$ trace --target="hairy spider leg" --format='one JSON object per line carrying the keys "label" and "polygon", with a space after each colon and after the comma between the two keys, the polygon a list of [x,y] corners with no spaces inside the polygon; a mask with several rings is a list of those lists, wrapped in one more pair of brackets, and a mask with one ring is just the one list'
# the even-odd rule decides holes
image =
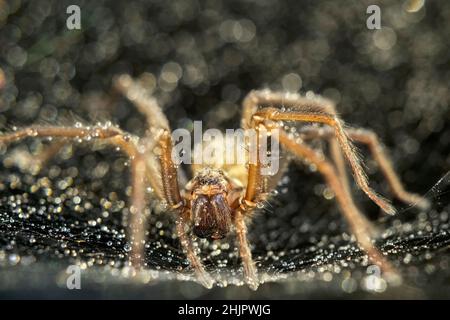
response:
{"label": "hairy spider leg", "polygon": [[160,138],[159,143],[161,150],[160,161],[162,182],[165,199],[172,210],[177,212],[178,215],[176,223],[176,227],[178,236],[183,249],[200,283],[207,288],[211,288],[215,282],[206,271],[200,259],[194,249],[193,244],[188,235],[188,224],[190,212],[182,198],[180,192],[178,185],[177,169],[172,160],[172,141],[170,133],[166,131],[164,131]]}
{"label": "hairy spider leg", "polygon": [[[147,150],[147,163],[149,167],[153,168],[154,174],[152,178],[154,182],[154,188],[160,199],[166,201],[170,209],[178,215],[176,222],[176,230],[182,247],[200,283],[206,287],[211,288],[214,282],[210,275],[206,272],[202,262],[195,251],[191,240],[188,235],[188,218],[190,214],[189,210],[185,205],[180,193],[177,169],[172,160],[172,143],[169,123],[161,108],[155,98],[151,96],[143,86],[128,75],[122,75],[114,79],[114,86],[117,90],[134,104],[138,111],[146,117],[148,129],[145,138]],[[155,143],[160,147],[160,154],[156,160],[153,159]]]}
{"label": "hairy spider leg", "polygon": [[[407,191],[401,181],[398,175],[395,171],[392,162],[387,154],[376,133],[370,130],[364,129],[346,129],[346,132],[351,139],[362,144],[367,145],[375,161],[379,166],[394,196],[403,202],[413,206],[416,205],[423,209],[427,209],[430,205],[428,200],[419,195]],[[324,128],[304,127],[300,133],[302,138],[306,140],[318,138],[329,139],[333,139],[334,134],[330,128]]]}
{"label": "hairy spider leg", "polygon": [[244,274],[244,279],[251,289],[256,290],[259,285],[259,281],[256,267],[252,257],[250,246],[247,237],[247,229],[245,221],[245,217],[250,215],[255,208],[257,203],[264,199],[266,195],[265,184],[264,179],[261,174],[261,170],[262,166],[259,153],[260,143],[260,137],[259,126],[256,126],[256,144],[257,150],[255,163],[248,163],[248,179],[245,193],[240,202],[240,206],[235,211],[235,224],[238,242],[239,242],[239,252],[243,264]]}
{"label": "hairy spider leg", "polygon": [[[313,106],[322,110],[329,114],[337,116],[336,108],[333,101],[320,97],[316,97],[313,99],[303,97],[297,94],[289,94],[273,93],[267,90],[253,90],[244,98],[243,105],[243,109],[241,122],[241,126],[247,129],[251,127],[251,120],[253,115],[258,109],[260,103],[269,100],[273,102],[271,104],[282,107],[287,106],[292,109],[301,109],[305,106]],[[350,190],[348,177],[344,157],[338,141],[334,136],[329,139],[331,156],[343,183],[346,188]],[[278,181],[268,182],[274,186]],[[277,181],[280,177],[281,176],[274,177]],[[264,99],[260,98],[265,95]]]}
{"label": "hairy spider leg", "polygon": [[342,184],[336,171],[331,163],[325,159],[323,155],[319,154],[311,148],[300,141],[296,141],[281,130],[280,135],[280,143],[297,156],[307,160],[314,164],[319,172],[323,175],[327,183],[334,193],[344,215],[357,241],[362,248],[373,262],[380,266],[382,270],[388,273],[396,274],[394,267],[390,263],[383,255],[373,244],[369,236],[371,232],[372,226],[359,211],[355,205],[351,196]]}
{"label": "hairy spider leg", "polygon": [[[334,114],[330,114],[321,99],[312,99],[295,95],[286,95],[279,93],[267,91],[253,91],[244,99],[243,125],[247,126],[251,126],[252,121],[258,120],[287,121],[293,121],[319,123],[327,125],[333,128],[335,136],[344,154],[352,169],[356,181],[358,185],[366,194],[366,195],[388,214],[395,214],[396,210],[388,201],[371,189],[368,183],[367,177],[362,167],[355,148],[350,141],[343,127],[342,121]],[[266,107],[258,109],[259,106],[276,106],[280,107],[285,106],[290,111],[283,111],[282,109],[271,107]],[[253,115],[249,116],[250,111],[254,111]]]}
{"label": "hairy spider leg", "polygon": [[56,138],[77,139],[92,138],[92,140],[99,140],[113,146],[118,147],[130,158],[131,165],[132,196],[130,209],[131,215],[131,220],[129,224],[129,233],[132,244],[131,257],[131,261],[132,265],[138,268],[142,266],[142,262],[144,250],[144,243],[146,219],[146,215],[144,214],[145,198],[144,192],[145,188],[145,184],[144,180],[146,168],[143,158],[136,145],[132,140],[131,136],[122,132],[119,128],[113,127],[104,128],[100,127],[81,128],[48,126],[46,127],[29,127],[10,133],[0,135],[0,144],[7,144],[21,140],[28,137],[38,137],[42,138],[49,137]]}

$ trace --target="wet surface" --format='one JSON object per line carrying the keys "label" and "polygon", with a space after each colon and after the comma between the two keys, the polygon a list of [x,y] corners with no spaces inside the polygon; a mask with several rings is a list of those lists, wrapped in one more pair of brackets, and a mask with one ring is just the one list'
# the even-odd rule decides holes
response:
{"label": "wet surface", "polygon": [[[416,12],[408,13],[400,1],[380,1],[383,29],[379,31],[368,30],[365,25],[367,3],[360,1],[343,9],[334,1],[306,1],[301,6],[295,1],[282,5],[274,1],[249,2],[213,1],[201,5],[194,1],[134,3],[99,1],[78,3],[84,13],[82,31],[68,32],[65,28],[65,8],[70,3],[62,1],[35,1],[27,3],[12,2],[0,17],[0,67],[6,80],[0,92],[0,123],[4,131],[34,123],[67,124],[112,120],[126,130],[139,135],[145,131],[144,120],[127,101],[110,90],[112,76],[128,73],[140,78],[162,103],[173,128],[192,128],[192,120],[204,120],[208,127],[238,128],[241,102],[248,90],[267,87],[278,90],[316,91],[333,99],[344,119],[355,126],[372,128],[385,143],[399,173],[409,190],[425,195],[432,203],[431,209],[424,211],[395,202],[399,215],[386,218],[359,190],[353,190],[358,207],[381,229],[377,244],[403,275],[403,282],[392,286],[370,277],[374,270],[354,242],[333,198],[327,190],[321,177],[307,166],[293,163],[270,201],[256,215],[249,227],[252,250],[264,283],[255,294],[241,285],[242,272],[233,236],[213,243],[197,241],[207,268],[224,288],[204,289],[195,283],[187,261],[174,234],[174,217],[163,212],[152,212],[148,229],[150,240],[146,247],[147,271],[134,278],[126,260],[130,249],[125,237],[129,187],[127,160],[118,151],[84,142],[65,148],[39,172],[33,169],[29,160],[50,142],[31,139],[0,150],[2,165],[0,171],[0,297],[241,298],[255,297],[268,298],[441,298],[450,296],[449,178],[439,181],[449,169],[450,120],[448,83],[450,79],[449,65],[450,4],[445,1],[428,1]],[[366,149],[361,147],[373,187],[389,197],[389,189]],[[82,266],[82,290],[67,290],[65,270],[70,263]]]}

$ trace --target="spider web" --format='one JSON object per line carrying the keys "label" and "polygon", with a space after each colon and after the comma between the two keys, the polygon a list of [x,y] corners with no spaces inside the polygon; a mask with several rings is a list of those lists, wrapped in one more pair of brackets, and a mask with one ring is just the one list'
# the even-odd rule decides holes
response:
{"label": "spider web", "polygon": [[[384,285],[372,287],[366,283],[370,277],[370,264],[366,256],[355,243],[333,201],[328,201],[320,195],[305,197],[306,203],[292,200],[295,194],[306,194],[310,189],[295,181],[314,180],[314,175],[292,165],[287,176],[278,187],[277,193],[256,216],[249,228],[253,252],[261,277],[265,283],[262,288],[278,285],[289,287],[292,282],[298,283],[296,295],[318,295],[327,284],[328,294],[338,296],[345,293],[362,295],[377,291],[388,293],[424,280],[424,276],[437,282],[428,284],[433,289],[448,273],[448,248],[450,241],[448,225],[449,172],[425,195],[433,202],[433,208],[425,213],[413,207],[402,210],[398,216],[385,218],[377,224],[382,232],[376,244],[405,276],[402,284],[398,284],[387,290]],[[121,216],[126,198],[115,197],[107,211],[103,205],[111,196],[89,190],[94,184],[89,177],[75,177],[76,187],[63,188],[65,168],[61,170],[60,177],[35,190],[42,176],[25,175],[18,172],[2,176],[3,185],[6,190],[0,201],[0,262],[3,290],[28,286],[31,274],[37,286],[49,283],[36,281],[35,277],[46,279],[54,277],[64,279],[65,268],[72,263],[83,267],[83,284],[93,290],[99,279],[114,286],[126,282],[142,290],[149,281],[162,288],[170,283],[183,287],[196,280],[174,234],[172,217],[164,213],[152,214],[149,226],[149,240],[146,246],[147,271],[140,273],[138,284],[131,280],[132,270],[126,261],[129,249]],[[207,269],[218,282],[218,286],[242,285],[242,271],[234,238],[230,237],[224,240],[212,242],[197,239],[196,243]],[[419,297],[436,291],[427,292],[422,289],[410,289],[409,297]],[[208,293],[199,288],[195,295],[215,296],[214,290]],[[189,297],[189,290],[180,290],[174,295]],[[107,174],[102,180],[124,179],[121,175],[114,177]],[[83,206],[91,209],[81,213]],[[324,187],[317,182],[316,190]],[[11,271],[15,274],[12,282]]]}

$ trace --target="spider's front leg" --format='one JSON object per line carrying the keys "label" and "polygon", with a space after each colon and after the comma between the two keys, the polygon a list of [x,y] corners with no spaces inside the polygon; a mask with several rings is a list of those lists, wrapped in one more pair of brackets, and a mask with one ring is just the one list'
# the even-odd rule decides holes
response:
{"label": "spider's front leg", "polygon": [[[339,145],[352,168],[357,183],[365,193],[387,213],[393,214],[395,210],[387,201],[377,194],[369,187],[365,173],[341,123],[332,109],[326,107],[323,101],[296,96],[287,96],[267,91],[262,92],[254,91],[247,96],[243,103],[243,115],[242,126],[246,129],[256,129],[261,125],[277,125],[279,121],[292,121],[321,123],[330,126],[334,138],[338,141]],[[374,247],[370,238],[370,234],[374,233],[374,228],[370,223],[359,211],[355,205],[345,181],[341,175],[346,172],[342,170],[343,164],[337,164],[338,173],[334,166],[321,155],[300,141],[295,141],[285,133],[281,128],[280,142],[287,150],[301,158],[306,159],[315,165],[335,194],[338,202],[358,242],[364,251],[366,251],[371,259],[380,265],[383,270],[392,274],[396,274],[395,270],[389,262],[378,249]],[[249,205],[253,205],[259,201],[259,197],[265,192],[259,162],[255,165],[250,165],[247,191],[242,203],[242,212],[250,211]],[[248,244],[243,243],[241,253],[247,282],[257,280],[250,254],[246,260],[243,253],[248,251]],[[291,110],[285,111],[270,106],[285,106]],[[339,156],[340,151],[334,154]],[[260,106],[266,107],[258,110]]]}
{"label": "spider's front leg", "polygon": [[[370,130],[364,129],[346,129],[347,133],[352,140],[359,143],[367,145],[371,152],[376,163],[377,163],[386,179],[393,194],[400,200],[412,206],[416,205],[423,209],[427,209],[430,205],[428,200],[421,196],[407,191],[403,185],[399,177],[395,171],[392,163],[385,151],[376,133]],[[334,133],[328,128],[305,127],[300,132],[303,139],[307,140],[311,139],[320,138],[327,139],[333,141],[334,139]]]}
{"label": "spider's front leg", "polygon": [[252,257],[250,246],[247,237],[247,227],[245,222],[245,218],[251,215],[256,206],[257,203],[264,200],[265,193],[264,186],[264,181],[261,172],[262,166],[259,152],[260,144],[259,126],[255,128],[256,134],[256,162],[248,164],[248,178],[247,185],[244,196],[241,198],[239,207],[235,211],[234,221],[236,230],[237,237],[239,244],[239,251],[243,266],[244,272],[244,277],[245,281],[252,290],[256,290],[260,283],[258,278],[257,269]]}
{"label": "spider's front leg", "polygon": [[115,127],[93,127],[85,128],[63,127],[47,126],[49,127],[40,127],[36,126],[23,129],[10,133],[0,135],[0,144],[7,144],[21,140],[28,137],[33,137],[43,138],[47,137],[78,140],[79,139],[99,140],[105,143],[119,148],[129,157],[131,164],[132,196],[132,201],[130,209],[131,213],[131,219],[129,225],[129,234],[132,244],[132,248],[130,258],[132,265],[138,268],[142,266],[144,255],[144,248],[146,217],[144,213],[145,199],[145,177],[147,173],[147,168],[143,156],[139,151],[130,134],[125,134],[119,129]]}
{"label": "spider's front leg", "polygon": [[327,183],[334,193],[344,215],[357,241],[372,261],[376,263],[386,272],[392,274],[397,274],[394,268],[390,263],[376,247],[372,243],[370,237],[373,227],[369,222],[356,207],[351,196],[340,180],[339,176],[330,162],[325,159],[323,155],[319,154],[311,148],[300,141],[296,141],[290,137],[281,129],[279,137],[281,144],[298,157],[309,161],[316,166],[318,171],[323,175]]}
{"label": "spider's front leg", "polygon": [[212,288],[214,281],[210,275],[206,271],[200,259],[196,253],[191,240],[188,235],[189,225],[188,223],[190,212],[181,196],[178,185],[177,170],[172,160],[172,142],[170,134],[168,131],[164,131],[161,136],[159,142],[161,150],[160,160],[161,168],[161,174],[164,197],[171,210],[175,211],[178,215],[176,225],[177,234],[183,249],[200,283],[207,288]]}
{"label": "spider's front leg", "polygon": [[186,210],[181,212],[180,216],[177,218],[176,225],[177,234],[180,240],[183,249],[188,259],[191,266],[195,272],[197,278],[200,283],[205,287],[209,289],[213,287],[214,283],[213,279],[205,269],[200,259],[196,253],[191,240],[188,235],[189,229],[189,211]]}
{"label": "spider's front leg", "polygon": [[[316,123],[324,124],[332,128],[335,136],[344,155],[351,167],[356,181],[358,185],[366,194],[375,203],[384,211],[389,214],[395,214],[396,210],[388,201],[378,194],[369,186],[367,177],[362,167],[354,147],[347,135],[343,127],[342,121],[338,118],[336,114],[330,113],[330,108],[326,106],[323,99],[314,99],[303,97],[296,95],[286,95],[274,92],[266,91],[252,91],[244,100],[243,124],[244,128],[254,126],[253,122],[260,122],[268,120],[273,121],[290,121]],[[275,106],[279,107],[286,106],[287,110],[272,107]],[[257,108],[263,106],[262,110]]]}
{"label": "spider's front leg", "polygon": [[[156,169],[151,174],[150,180],[153,184],[153,188],[159,199],[164,200],[172,211],[175,211],[178,216],[176,224],[177,234],[183,249],[200,283],[209,289],[213,286],[214,281],[206,271],[201,261],[195,251],[192,242],[187,233],[189,229],[189,211],[180,195],[177,170],[172,161],[172,144],[169,123],[163,111],[156,100],[140,82],[135,80],[128,75],[124,74],[115,78],[113,82],[114,88],[130,100],[133,104],[145,117],[147,121],[147,133],[143,141],[147,142],[146,151],[147,161],[148,167]],[[154,159],[154,143],[159,145],[161,152],[158,160]]]}
{"label": "spider's front leg", "polygon": [[237,237],[239,244],[239,251],[243,266],[244,270],[244,277],[245,281],[249,287],[253,290],[257,289],[259,285],[259,281],[256,266],[253,260],[251,250],[248,242],[247,235],[247,227],[245,221],[245,214],[253,209],[242,207],[236,211],[235,216],[235,225]]}

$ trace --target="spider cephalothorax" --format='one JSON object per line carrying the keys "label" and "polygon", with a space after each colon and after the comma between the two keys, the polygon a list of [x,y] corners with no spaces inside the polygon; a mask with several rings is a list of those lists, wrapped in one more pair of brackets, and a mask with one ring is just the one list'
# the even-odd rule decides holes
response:
{"label": "spider cephalothorax", "polygon": [[[151,186],[157,199],[166,203],[177,215],[176,226],[181,245],[200,282],[209,289],[216,282],[205,269],[195,250],[189,235],[190,225],[194,234],[201,238],[220,239],[226,236],[234,226],[242,262],[245,282],[254,290],[259,286],[259,279],[247,238],[246,220],[251,219],[254,209],[264,202],[268,194],[282,175],[282,171],[271,177],[264,176],[262,161],[214,166],[203,168],[201,164],[193,165],[194,177],[185,187],[179,185],[178,174],[181,168],[176,166],[172,158],[172,139],[168,120],[157,103],[140,84],[127,75],[116,78],[115,87],[133,102],[140,112],[145,115],[149,128],[145,137],[130,139],[131,135],[111,126],[80,127],[44,126],[35,126],[0,135],[0,144],[6,144],[28,137],[38,138],[49,137],[57,139],[55,147],[48,149],[52,154],[70,140],[100,141],[122,150],[130,158],[132,189],[129,228],[129,238],[132,245],[130,260],[135,267],[141,267],[145,258],[144,248],[146,219],[145,208],[147,183]],[[394,207],[371,188],[351,140],[367,145],[381,169],[394,195],[404,202],[425,207],[428,202],[420,196],[407,192],[400,181],[375,134],[369,130],[345,128],[336,113],[332,102],[315,95],[304,96],[263,90],[250,92],[243,101],[241,128],[258,130],[275,126],[279,128],[278,143],[294,157],[305,160],[315,166],[333,192],[337,202],[360,246],[383,271],[395,271],[384,255],[374,246],[369,237],[373,228],[354,203],[347,178],[345,159],[353,173],[356,182],[366,195],[388,214],[396,213]],[[331,159],[312,147],[311,140],[325,139],[329,142]],[[299,130],[286,130],[288,123],[314,123],[317,126],[305,126]],[[264,150],[257,141],[256,150]],[[49,158],[47,154],[39,159]]]}

